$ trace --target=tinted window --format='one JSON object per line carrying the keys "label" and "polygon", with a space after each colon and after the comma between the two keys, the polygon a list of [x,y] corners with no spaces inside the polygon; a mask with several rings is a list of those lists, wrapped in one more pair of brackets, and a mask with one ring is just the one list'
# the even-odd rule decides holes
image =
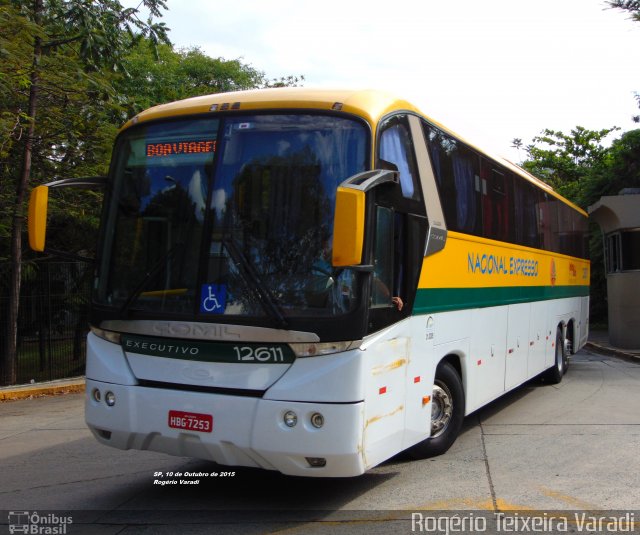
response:
{"label": "tinted window", "polygon": [[608,274],[623,271],[640,270],[640,230],[632,230],[613,233],[608,235],[605,240],[606,252],[605,250],[607,269]]}
{"label": "tinted window", "polygon": [[384,122],[381,127],[382,131],[379,145],[380,159],[394,166],[400,172],[400,182],[403,196],[412,199],[419,199],[417,180],[418,176],[414,150],[409,127],[405,116],[395,116]]}
{"label": "tinted window", "polygon": [[584,258],[588,258],[587,218],[557,198],[528,180],[506,169],[495,161],[480,155],[458,140],[429,124],[423,123],[433,170],[436,179],[448,229],[535,248],[541,248],[560,253]]}
{"label": "tinted window", "polygon": [[504,241],[513,241],[515,237],[513,222],[514,217],[513,210],[514,205],[513,198],[513,177],[509,174],[488,160],[483,159],[481,169],[482,206],[483,220],[483,235],[488,238]]}
{"label": "tinted window", "polygon": [[482,212],[480,194],[480,179],[479,158],[477,154],[458,141],[439,130],[425,124],[425,134],[429,144],[430,155],[440,194],[448,229],[479,235],[482,233]]}
{"label": "tinted window", "polygon": [[622,267],[623,270],[640,270],[640,230],[634,231],[621,232]]}

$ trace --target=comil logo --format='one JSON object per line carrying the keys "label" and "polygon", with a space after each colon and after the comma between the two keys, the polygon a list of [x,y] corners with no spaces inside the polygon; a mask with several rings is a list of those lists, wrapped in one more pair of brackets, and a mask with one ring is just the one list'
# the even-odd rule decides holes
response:
{"label": "comil logo", "polygon": [[37,512],[19,511],[9,511],[8,516],[9,533],[14,534],[53,535],[63,535],[68,533],[67,528],[73,521],[71,516],[63,516],[53,513],[41,514]]}

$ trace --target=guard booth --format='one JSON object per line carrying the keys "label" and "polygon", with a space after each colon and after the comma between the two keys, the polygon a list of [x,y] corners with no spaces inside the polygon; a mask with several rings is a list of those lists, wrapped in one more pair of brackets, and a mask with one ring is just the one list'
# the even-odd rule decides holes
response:
{"label": "guard booth", "polygon": [[604,252],[607,283],[609,330],[610,343],[617,347],[629,349],[640,349],[640,188],[629,188],[621,190],[618,196],[604,196],[597,202],[588,208],[589,214],[600,226],[604,236]]}

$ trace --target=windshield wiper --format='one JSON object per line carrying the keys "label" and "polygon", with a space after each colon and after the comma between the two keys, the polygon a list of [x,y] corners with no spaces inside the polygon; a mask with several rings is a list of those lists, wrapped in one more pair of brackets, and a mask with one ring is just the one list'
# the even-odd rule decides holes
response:
{"label": "windshield wiper", "polygon": [[273,296],[260,277],[256,270],[237,245],[231,236],[227,235],[223,237],[223,243],[234,261],[240,269],[239,270],[242,275],[255,291],[259,299],[260,304],[267,313],[276,323],[279,328],[284,329],[288,328],[288,323],[277,305]]}
{"label": "windshield wiper", "polygon": [[169,261],[176,253],[176,252],[184,247],[184,243],[177,243],[171,248],[161,257],[156,262],[135,287],[120,309],[120,316],[122,316],[126,313],[133,303],[135,303],[141,294],[148,282],[159,273],[162,268],[166,266]]}

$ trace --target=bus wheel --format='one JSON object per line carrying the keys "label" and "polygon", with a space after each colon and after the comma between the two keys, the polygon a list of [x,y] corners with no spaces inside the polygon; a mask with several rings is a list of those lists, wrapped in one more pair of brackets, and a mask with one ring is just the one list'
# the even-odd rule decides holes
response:
{"label": "bus wheel", "polygon": [[461,380],[455,368],[449,363],[445,361],[440,363],[437,369],[431,401],[431,417],[430,421],[431,431],[431,437],[411,447],[408,451],[411,456],[417,459],[431,457],[445,453],[457,438],[464,419],[464,392]]}
{"label": "bus wheel", "polygon": [[555,350],[555,359],[554,366],[545,372],[544,376],[543,376],[546,381],[552,384],[556,384],[560,383],[564,374],[566,369],[567,359],[565,344],[562,327],[558,326],[556,335]]}

